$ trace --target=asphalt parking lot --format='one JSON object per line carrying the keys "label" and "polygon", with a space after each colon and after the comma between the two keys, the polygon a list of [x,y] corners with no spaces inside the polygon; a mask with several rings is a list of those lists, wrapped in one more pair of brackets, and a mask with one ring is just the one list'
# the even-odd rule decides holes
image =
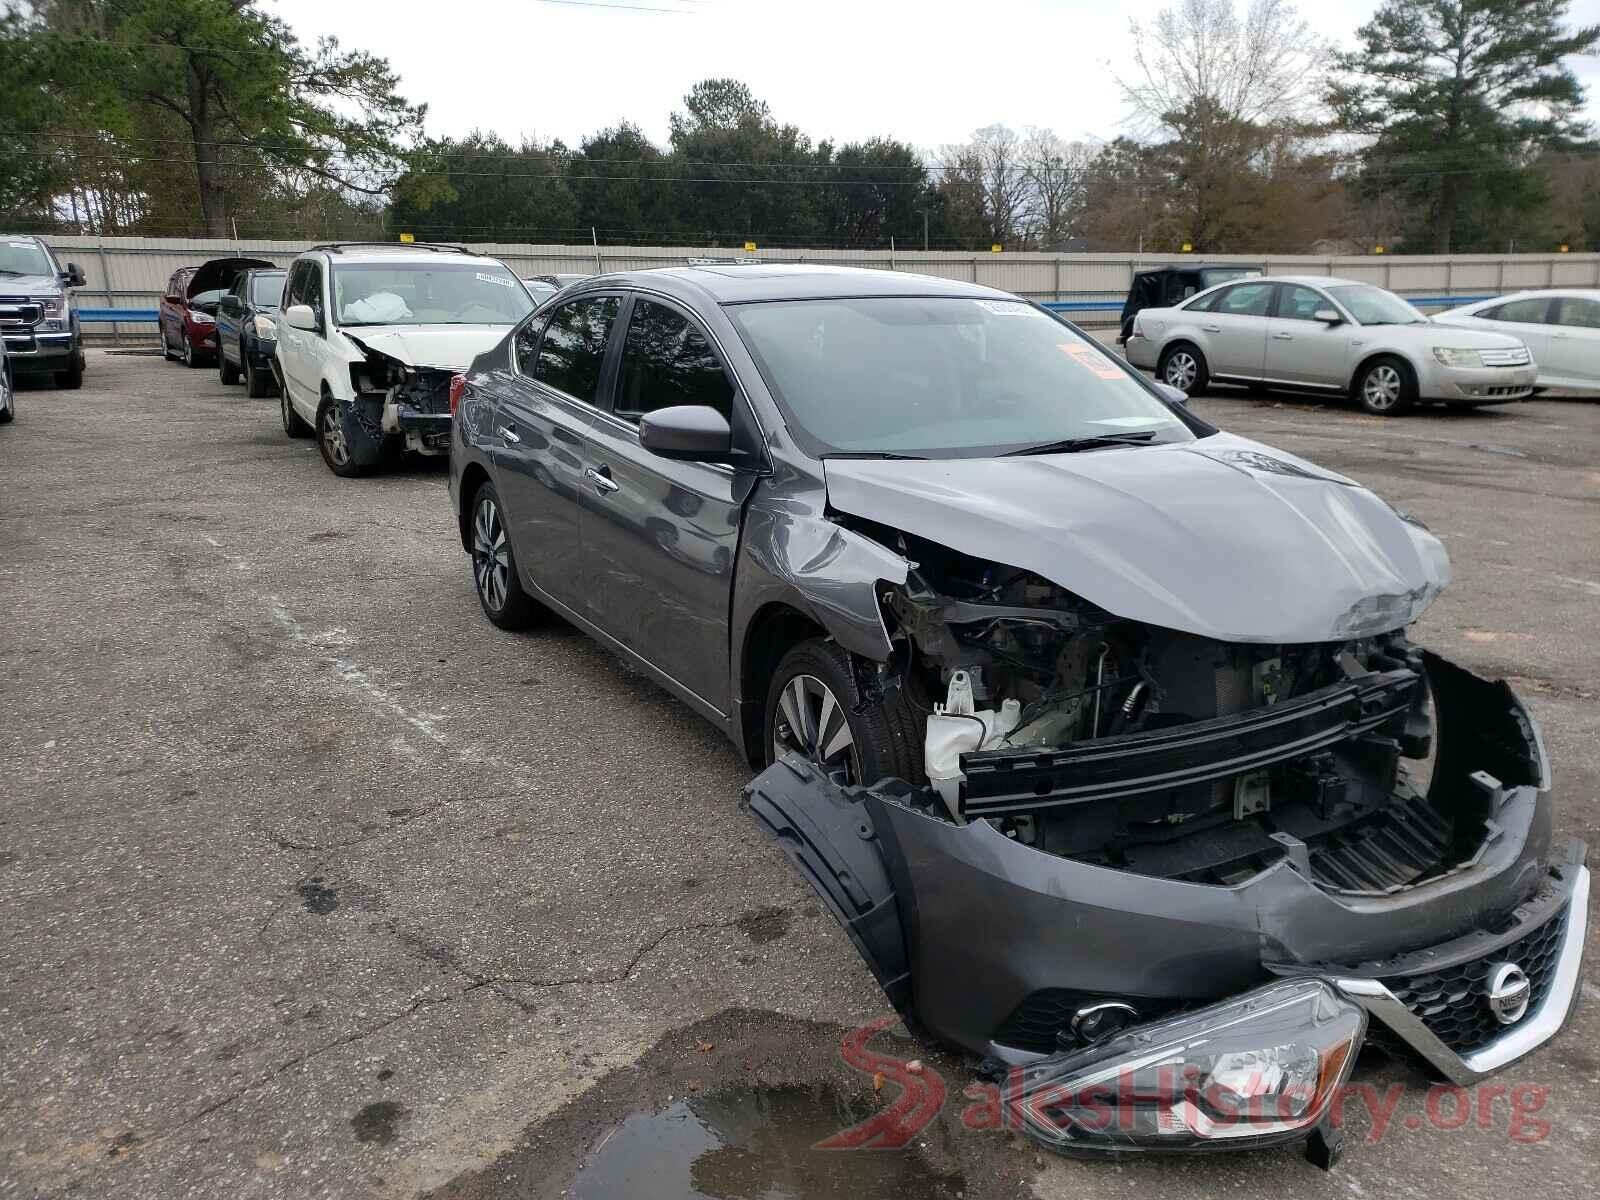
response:
{"label": "asphalt parking lot", "polygon": [[[1600,1163],[1597,924],[1577,1017],[1557,1043],[1510,1069],[1458,1129],[1452,1100],[1429,1107],[1424,1079],[1395,1064],[1364,1065],[1357,1079],[1406,1089],[1381,1139],[1357,1106],[1343,1163],[1324,1175],[1292,1151],[1104,1164],[1044,1158],[1013,1135],[963,1125],[968,1064],[886,1036],[874,1045],[926,1064],[949,1088],[944,1112],[906,1150],[812,1152],[810,1143],[875,1110],[874,1078],[840,1059],[841,1036],[888,1011],[847,941],[737,805],[746,769],[710,726],[570,629],[504,634],[481,617],[453,524],[442,468],[416,465],[366,481],[335,479],[309,443],[284,437],[276,406],[160,359],[94,352],[82,391],[22,390],[17,423],[0,430],[0,1196],[278,1197],[347,1196],[838,1196],[965,1195],[1504,1196],[1536,1181],[1542,1196],[1588,1195]],[[1385,420],[1307,402],[1216,396],[1194,402],[1205,418],[1354,476],[1422,518],[1449,546],[1456,579],[1415,637],[1478,672],[1510,679],[1542,721],[1556,779],[1559,833],[1600,840],[1600,403],[1561,400]],[[1534,1125],[1512,1129],[1510,1088],[1548,1088]]]}

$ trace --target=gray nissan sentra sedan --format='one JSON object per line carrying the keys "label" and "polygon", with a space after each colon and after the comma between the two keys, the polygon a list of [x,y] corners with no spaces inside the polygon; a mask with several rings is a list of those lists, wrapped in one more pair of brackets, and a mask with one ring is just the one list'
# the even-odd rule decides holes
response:
{"label": "gray nissan sentra sedan", "polygon": [[1504,683],[1482,680],[1407,641],[1406,631],[1449,580],[1444,548],[1423,526],[1354,482],[1271,447],[1217,431],[1068,323],[1011,295],[965,283],[893,273],[765,263],[697,266],[592,277],[553,297],[452,383],[451,492],[485,615],[504,629],[564,617],[721,727],[758,770],[747,806],[839,919],[890,999],[916,1029],[1022,1071],[1028,1132],[1053,1147],[1087,1152],[1309,1141],[1329,1159],[1333,1101],[1364,1041],[1415,1057],[1456,1083],[1470,1083],[1545,1042],[1563,1025],[1577,988],[1587,910],[1586,847],[1552,840],[1548,763],[1532,717]]}

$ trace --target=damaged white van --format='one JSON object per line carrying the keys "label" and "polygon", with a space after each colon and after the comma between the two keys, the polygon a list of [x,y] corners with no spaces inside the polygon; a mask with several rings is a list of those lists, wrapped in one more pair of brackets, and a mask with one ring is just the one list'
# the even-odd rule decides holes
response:
{"label": "damaged white van", "polygon": [[317,246],[295,259],[287,278],[275,358],[284,431],[290,438],[315,434],[325,463],[338,476],[365,474],[403,450],[426,455],[448,454],[450,434],[450,379],[533,310],[535,302],[513,272],[497,260],[460,248],[426,243],[338,243]]}

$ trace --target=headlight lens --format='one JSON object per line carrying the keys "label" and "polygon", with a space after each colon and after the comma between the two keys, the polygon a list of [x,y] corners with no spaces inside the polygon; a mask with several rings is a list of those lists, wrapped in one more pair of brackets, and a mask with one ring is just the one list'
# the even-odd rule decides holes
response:
{"label": "headlight lens", "polygon": [[1449,367],[1479,367],[1483,365],[1479,351],[1472,349],[1435,346],[1432,351],[1436,359],[1441,365]]}
{"label": "headlight lens", "polygon": [[1056,1149],[1095,1150],[1167,1149],[1206,1144],[1252,1145],[1298,1137],[1323,1118],[1353,1064],[1365,1027],[1365,1013],[1319,979],[1272,984],[1202,1010],[1129,1030],[1101,1044],[1042,1061],[1024,1069],[1020,1109],[1026,1131]]}
{"label": "headlight lens", "polygon": [[214,317],[210,314],[198,309],[193,309],[189,315],[191,320],[194,324],[201,325],[208,325],[216,323]]}
{"label": "headlight lens", "polygon": [[257,337],[266,338],[275,338],[275,324],[271,318],[265,315],[258,315],[253,318],[253,332]]}

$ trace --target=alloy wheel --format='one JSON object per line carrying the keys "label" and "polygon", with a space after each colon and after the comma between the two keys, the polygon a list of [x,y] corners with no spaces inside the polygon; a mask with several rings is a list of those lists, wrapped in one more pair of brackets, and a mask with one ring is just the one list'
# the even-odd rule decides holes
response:
{"label": "alloy wheel", "polygon": [[329,404],[323,409],[322,420],[322,440],[330,461],[341,468],[350,462],[350,452],[338,406],[334,404]]}
{"label": "alloy wheel", "polygon": [[1398,369],[1387,364],[1379,364],[1368,372],[1363,382],[1362,392],[1364,400],[1369,409],[1376,411],[1387,411],[1393,409],[1399,402],[1403,393],[1403,381]]}
{"label": "alloy wheel", "polygon": [[475,581],[485,604],[493,611],[498,612],[505,606],[510,580],[510,555],[504,527],[497,506],[492,498],[484,497],[475,506],[472,555]]}
{"label": "alloy wheel", "polygon": [[186,333],[183,339],[183,343],[181,353],[181,362],[187,367],[193,367],[194,360],[192,343]]}
{"label": "alloy wheel", "polygon": [[835,783],[845,786],[859,782],[854,740],[845,709],[825,683],[813,675],[803,674],[792,677],[780,693],[777,712],[773,716],[773,744],[777,749],[795,752],[813,762]]}
{"label": "alloy wheel", "polygon": [[1167,362],[1163,381],[1186,392],[1194,385],[1198,372],[1198,364],[1191,352],[1180,350],[1173,353]]}

